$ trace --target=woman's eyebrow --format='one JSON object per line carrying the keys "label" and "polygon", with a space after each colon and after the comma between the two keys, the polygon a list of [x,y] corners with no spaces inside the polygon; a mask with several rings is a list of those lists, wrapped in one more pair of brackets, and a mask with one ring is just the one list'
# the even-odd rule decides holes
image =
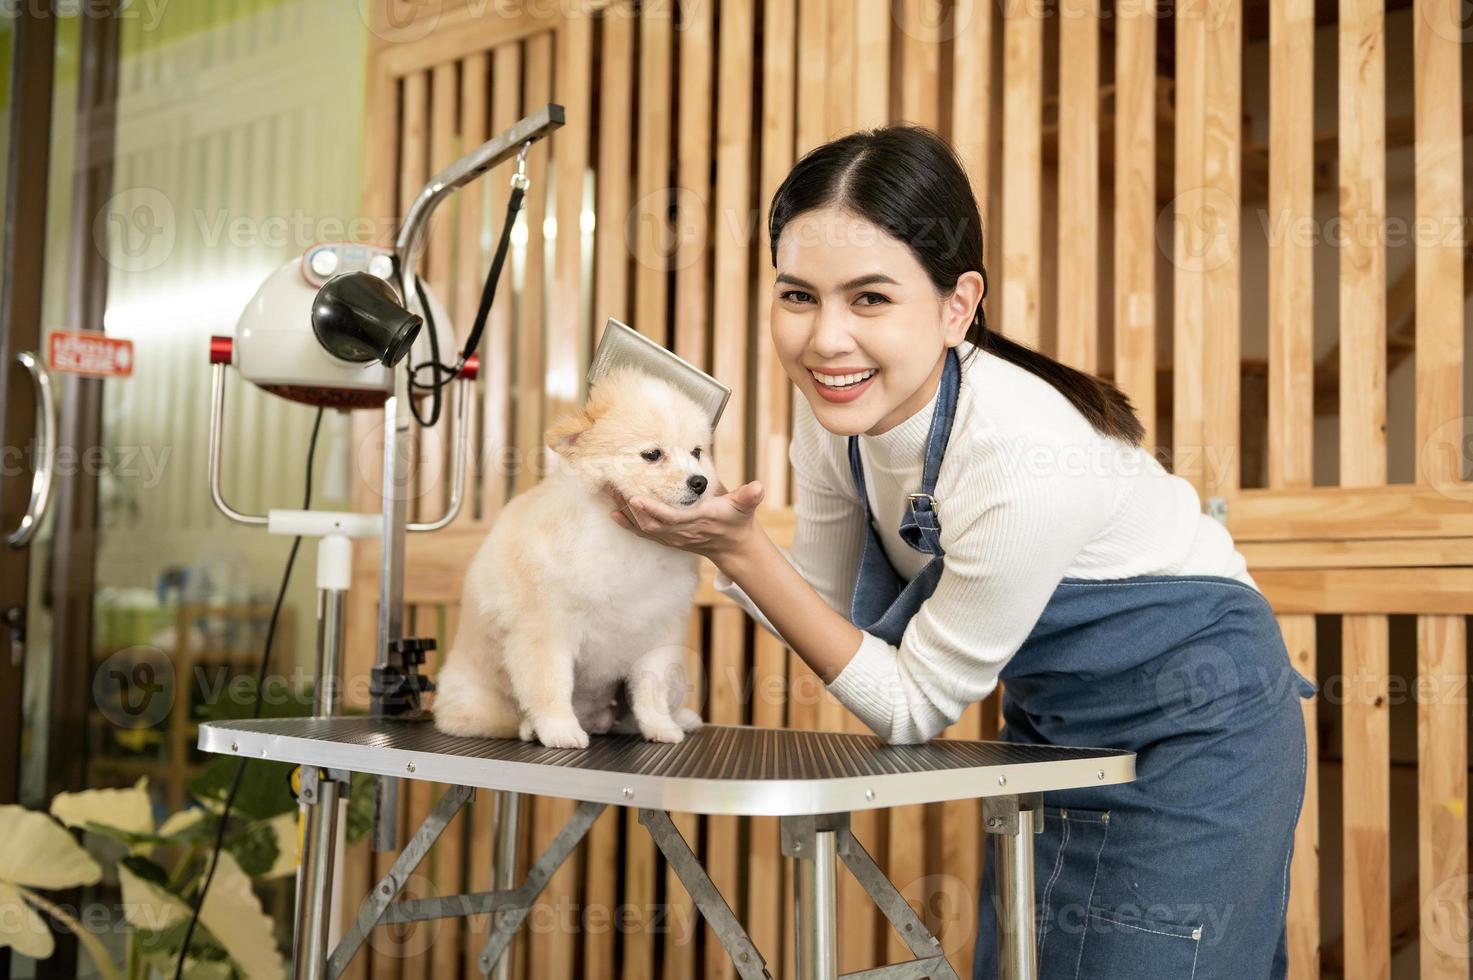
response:
{"label": "woman's eyebrow", "polygon": [[[855,278],[839,285],[839,291],[847,291],[864,286],[878,283],[894,285],[899,285],[898,281],[882,273],[870,273]],[[776,283],[786,283],[807,289],[817,289],[813,285],[789,274],[779,273],[776,278]]]}

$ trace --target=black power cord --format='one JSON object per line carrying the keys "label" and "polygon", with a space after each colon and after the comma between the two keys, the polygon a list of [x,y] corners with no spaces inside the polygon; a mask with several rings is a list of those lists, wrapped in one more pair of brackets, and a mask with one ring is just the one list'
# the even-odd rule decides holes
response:
{"label": "black power cord", "polygon": [[[248,760],[243,756],[238,762],[220,815],[208,868],[202,884],[193,902],[190,921],[184,935],[173,980],[182,980],[187,954],[197,925],[204,900],[212,881],[223,845],[229,818]],[[257,672],[252,719],[259,718],[262,705],[262,695],[279,616],[302,538],[296,535],[293,540],[268,625],[262,653]],[[324,409],[318,407],[309,441],[303,510],[310,509],[314,458]]]}
{"label": "black power cord", "polygon": [[[410,366],[406,359],[411,394],[415,388],[431,393],[431,409],[428,419],[421,417],[412,397],[410,401],[411,412],[422,427],[432,427],[437,423],[441,409],[441,390],[458,377],[469,357],[476,353],[495,295],[501,272],[505,261],[516,216],[522,207],[526,191],[524,187],[516,184],[511,191],[496,250],[484,283],[475,319],[456,365],[441,364],[436,326],[422,279],[416,273],[417,290],[429,334],[431,360]],[[401,298],[405,295],[403,269],[396,266],[395,275]],[[419,372],[427,367],[432,369],[432,381],[426,384],[418,380]]]}

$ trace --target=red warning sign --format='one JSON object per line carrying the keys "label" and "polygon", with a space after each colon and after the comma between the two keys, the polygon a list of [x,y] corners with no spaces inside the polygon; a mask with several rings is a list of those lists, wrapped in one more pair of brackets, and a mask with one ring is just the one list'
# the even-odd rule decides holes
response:
{"label": "red warning sign", "polygon": [[78,374],[97,377],[130,377],[133,371],[133,343],[129,340],[109,337],[100,333],[56,331],[49,336],[48,366],[52,371]]}

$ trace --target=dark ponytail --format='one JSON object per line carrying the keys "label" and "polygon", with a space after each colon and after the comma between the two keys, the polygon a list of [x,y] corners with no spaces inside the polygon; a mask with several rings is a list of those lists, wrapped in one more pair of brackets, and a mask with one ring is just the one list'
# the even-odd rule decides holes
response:
{"label": "dark ponytail", "polygon": [[[983,297],[987,295],[987,274],[983,262],[983,237],[979,210],[963,166],[952,147],[934,131],[918,125],[900,124],[858,131],[814,148],[795,164],[774,195],[768,221],[772,265],[776,267],[778,238],[788,222],[800,214],[819,207],[843,207],[887,232],[910,248],[939,292],[949,295],[961,275],[974,269],[984,277]],[[1109,382],[1067,366],[1042,353],[989,330],[980,300],[965,340],[1044,379],[1064,395],[1098,432],[1138,446],[1145,432],[1125,393]]]}

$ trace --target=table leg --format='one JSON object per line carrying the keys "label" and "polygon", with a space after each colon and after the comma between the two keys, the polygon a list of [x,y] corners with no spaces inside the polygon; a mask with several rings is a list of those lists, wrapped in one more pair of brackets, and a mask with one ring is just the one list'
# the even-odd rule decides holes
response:
{"label": "table leg", "polygon": [[[521,793],[509,791],[501,791],[496,794],[496,805],[494,851],[495,855],[494,888],[499,891],[510,891],[514,888],[520,828]],[[482,971],[493,980],[508,980],[512,957],[504,954],[499,956],[489,970]],[[493,913],[488,920],[488,933],[492,932],[504,913]]]}
{"label": "table leg", "polygon": [[302,798],[308,805],[307,822],[304,830],[302,863],[300,868],[293,949],[293,972],[296,980],[318,980],[325,977],[330,949],[331,901],[336,853],[338,804],[343,781],[348,779],[347,773],[321,774],[314,768],[304,767]]}
{"label": "table leg", "polygon": [[989,833],[993,835],[997,865],[995,877],[999,980],[1036,980],[1036,939],[1034,873],[1034,834],[1039,829],[1036,818],[1041,818],[1041,810],[1020,807],[1017,797],[987,799],[984,803],[984,819]]}
{"label": "table leg", "polygon": [[818,830],[812,836],[814,853],[798,856],[794,878],[797,893],[795,905],[797,914],[796,949],[797,973],[802,980],[835,980],[838,976],[837,943],[837,864],[835,832],[831,830]]}

